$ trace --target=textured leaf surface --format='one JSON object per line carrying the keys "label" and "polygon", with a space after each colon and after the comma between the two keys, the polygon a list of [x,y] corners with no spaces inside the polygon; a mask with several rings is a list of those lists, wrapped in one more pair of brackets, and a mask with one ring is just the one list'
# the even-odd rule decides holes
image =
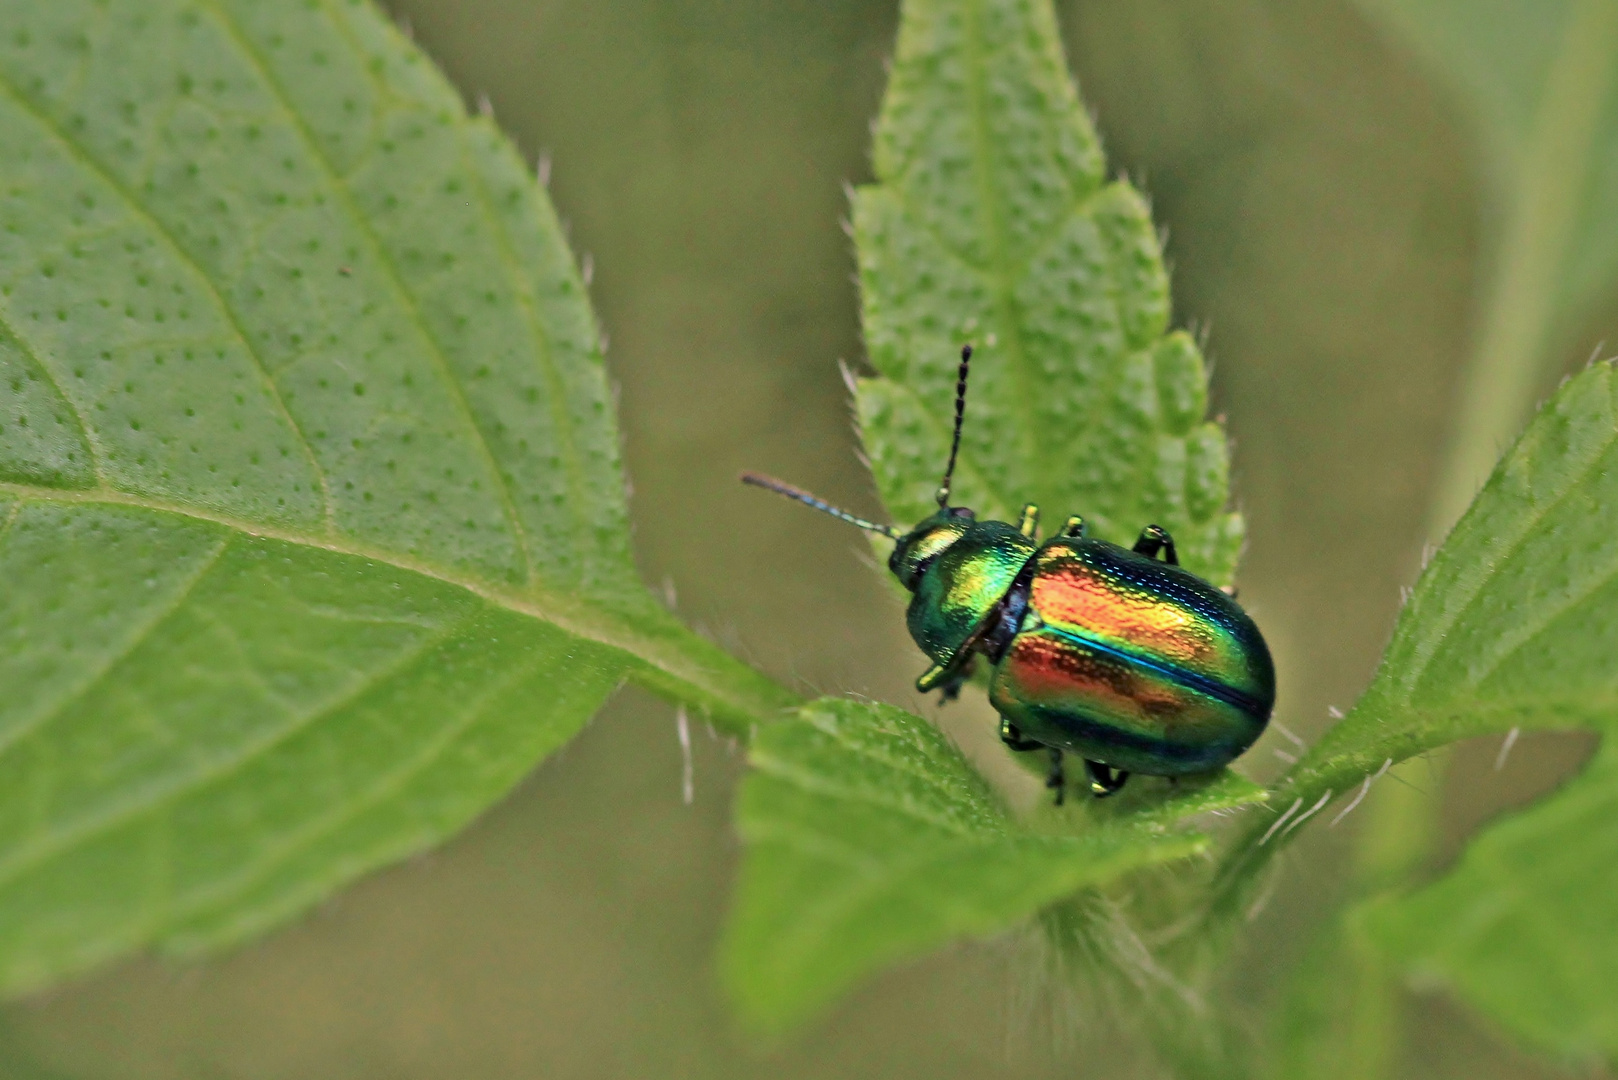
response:
{"label": "textured leaf surface", "polygon": [[234,939],[290,913],[362,871],[442,838],[492,801],[631,677],[741,722],[782,703],[782,693],[680,628],[641,592],[632,566],[613,418],[590,309],[548,202],[489,120],[469,120],[456,94],[368,4],[154,0],[3,2],[0,9],[0,507],[0,991],[15,992],[147,942],[178,949]]}
{"label": "textured leaf surface", "polygon": [[1362,915],[1369,932],[1383,949],[1422,980],[1444,984],[1525,1040],[1569,1058],[1618,1060],[1618,994],[1612,974],[1618,967],[1618,824],[1618,758],[1609,742],[1584,773],[1553,797],[1488,828],[1471,843],[1457,867],[1443,879],[1409,897],[1376,904]]}
{"label": "textured leaf surface", "polygon": [[882,378],[860,380],[857,405],[866,449],[882,496],[898,524],[907,526],[929,513],[949,443],[957,353],[968,340],[977,347],[955,502],[1003,519],[1031,500],[1053,521],[1078,512],[1106,539],[1131,543],[1144,525],[1156,522],[1173,532],[1186,565],[1219,584],[1231,580],[1242,536],[1240,517],[1226,512],[1228,461],[1223,431],[1205,420],[1206,377],[1198,347],[1184,332],[1165,335],[1170,307],[1158,238],[1143,199],[1128,183],[1107,181],[1102,153],[1068,73],[1049,0],[909,0],[873,149],[877,183],[855,193],[854,217],[868,358]]}
{"label": "textured leaf surface", "polygon": [[[1318,817],[1330,817],[1390,760],[1395,762],[1460,738],[1518,727],[1611,727],[1618,718],[1618,668],[1610,661],[1618,647],[1618,370],[1600,362],[1573,379],[1541,410],[1426,569],[1402,613],[1378,673],[1361,700],[1271,793],[1270,807],[1277,814],[1322,803]],[[1237,898],[1269,856],[1294,834],[1289,827],[1259,845],[1268,823],[1237,848],[1226,870],[1227,901]]]}
{"label": "textured leaf surface", "polygon": [[1205,846],[1202,837],[1146,824],[1098,826],[1078,835],[1040,835],[1011,820],[997,797],[934,725],[894,707],[828,698],[806,705],[794,719],[761,729],[749,754],[754,771],[744,782],[736,818],[747,849],[726,948],[726,975],[746,1019],[762,1029],[781,1028],[812,1013],[863,974],[963,937],[984,937],[1008,930],[1046,906],[1085,887],[1101,885],[1137,867],[1190,854]]}

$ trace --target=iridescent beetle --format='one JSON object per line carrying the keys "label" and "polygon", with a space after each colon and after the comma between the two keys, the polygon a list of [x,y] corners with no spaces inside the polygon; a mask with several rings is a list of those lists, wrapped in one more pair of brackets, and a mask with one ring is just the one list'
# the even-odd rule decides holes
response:
{"label": "iridescent beetle", "polygon": [[1178,565],[1174,542],[1163,528],[1148,524],[1131,550],[1086,536],[1082,518],[1071,516],[1053,539],[1038,544],[1038,509],[1025,505],[1019,524],[976,520],[973,510],[948,504],[961,437],[971,346],[961,350],[951,451],[937,497],[939,510],[906,533],[857,517],[791,485],[754,473],[743,474],[743,482],[766,488],[897,542],[887,566],[911,594],[907,625],[917,645],[935,662],[915,683],[920,691],[941,690],[946,700],[957,696],[980,654],[992,665],[988,697],[1001,717],[1000,738],[1015,751],[1046,749],[1051,759],[1047,784],[1063,802],[1065,751],[1084,758],[1092,793],[1099,797],[1116,793],[1131,773],[1174,777],[1218,769],[1251,747],[1268,722],[1275,698],[1274,669],[1266,644],[1251,618],[1226,594]]}

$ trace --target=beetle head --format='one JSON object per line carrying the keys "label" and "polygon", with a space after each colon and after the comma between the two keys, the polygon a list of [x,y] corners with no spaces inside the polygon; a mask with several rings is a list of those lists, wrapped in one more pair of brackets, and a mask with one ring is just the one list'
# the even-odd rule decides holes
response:
{"label": "beetle head", "polygon": [[907,590],[914,591],[922,576],[937,557],[959,540],[975,522],[974,511],[965,507],[945,507],[916,525],[911,531],[897,538],[895,547],[888,561],[889,569]]}

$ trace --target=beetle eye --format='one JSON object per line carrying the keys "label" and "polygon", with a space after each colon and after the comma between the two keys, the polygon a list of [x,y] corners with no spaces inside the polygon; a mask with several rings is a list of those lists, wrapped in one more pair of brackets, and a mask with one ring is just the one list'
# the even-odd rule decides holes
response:
{"label": "beetle eye", "polygon": [[976,515],[972,509],[964,507],[951,507],[948,512],[951,517],[957,518],[974,519]]}
{"label": "beetle eye", "polygon": [[918,562],[911,570],[909,580],[903,583],[907,589],[914,590],[921,579],[937,559],[938,555],[934,553],[927,556]]}

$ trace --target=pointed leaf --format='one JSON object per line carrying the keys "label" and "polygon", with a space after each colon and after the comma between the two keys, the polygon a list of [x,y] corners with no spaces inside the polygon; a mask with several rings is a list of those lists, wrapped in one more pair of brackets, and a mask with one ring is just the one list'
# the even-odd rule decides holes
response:
{"label": "pointed leaf", "polygon": [[1131,543],[1144,525],[1158,523],[1175,535],[1185,565],[1219,584],[1230,582],[1242,536],[1241,518],[1226,511],[1228,464],[1223,430],[1205,421],[1206,376],[1198,348],[1184,332],[1168,334],[1168,280],[1146,203],[1127,182],[1106,180],[1103,156],[1066,67],[1049,0],[911,0],[905,4],[894,65],[875,138],[876,183],[855,193],[854,220],[868,354],[880,378],[860,380],[857,404],[866,449],[882,496],[898,524],[907,526],[929,513],[949,446],[957,353],[965,341],[977,347],[955,501],[1002,520],[1033,501],[1055,522],[1079,512],[1103,538]]}

